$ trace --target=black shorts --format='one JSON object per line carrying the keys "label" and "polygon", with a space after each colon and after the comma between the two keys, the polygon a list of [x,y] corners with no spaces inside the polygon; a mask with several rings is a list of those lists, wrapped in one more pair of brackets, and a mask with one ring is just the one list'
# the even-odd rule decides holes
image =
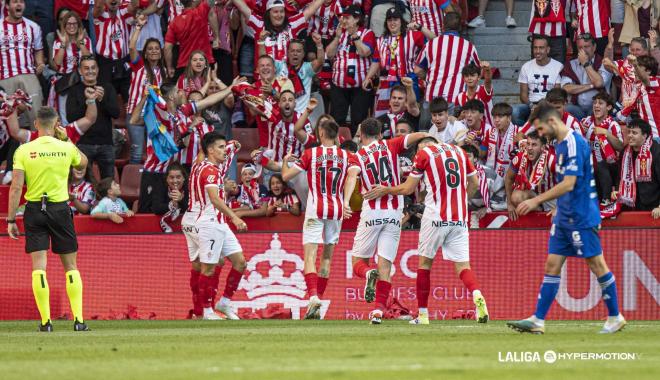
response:
{"label": "black shorts", "polygon": [[26,253],[32,253],[37,251],[48,250],[52,241],[52,252],[58,254],[65,254],[77,252],[78,246],[73,220],[73,214],[67,202],[52,203],[48,203],[44,213],[41,209],[41,202],[28,202],[25,209],[24,222],[26,241],[25,249]]}

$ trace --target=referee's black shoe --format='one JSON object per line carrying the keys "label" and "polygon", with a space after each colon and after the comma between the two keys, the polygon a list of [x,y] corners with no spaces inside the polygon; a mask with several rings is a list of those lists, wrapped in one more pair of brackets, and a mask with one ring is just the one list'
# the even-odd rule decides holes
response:
{"label": "referee's black shoe", "polygon": [[40,324],[38,330],[40,332],[53,332],[53,328],[52,324],[50,320],[48,320],[46,324]]}
{"label": "referee's black shoe", "polygon": [[76,319],[74,323],[74,331],[91,331],[91,329],[84,323],[80,322]]}

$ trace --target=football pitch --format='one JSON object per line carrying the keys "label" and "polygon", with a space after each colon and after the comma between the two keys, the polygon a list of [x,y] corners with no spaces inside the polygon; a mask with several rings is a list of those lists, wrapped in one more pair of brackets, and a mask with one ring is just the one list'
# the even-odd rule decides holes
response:
{"label": "football pitch", "polygon": [[[631,321],[624,331],[613,335],[598,335],[601,321],[547,321],[545,335],[522,335],[507,328],[503,321],[491,321],[486,326],[470,321],[432,321],[431,326],[409,326],[406,322],[388,320],[381,326],[370,326],[363,321],[89,321],[92,332],[74,334],[70,321],[54,321],[55,333],[36,333],[37,321],[0,322],[0,379],[197,379],[315,379],[535,379],[660,379],[660,321]],[[588,353],[615,353],[619,356],[589,358]],[[553,363],[546,362],[546,351],[555,351],[557,360]],[[583,353],[579,361],[567,354]]]}

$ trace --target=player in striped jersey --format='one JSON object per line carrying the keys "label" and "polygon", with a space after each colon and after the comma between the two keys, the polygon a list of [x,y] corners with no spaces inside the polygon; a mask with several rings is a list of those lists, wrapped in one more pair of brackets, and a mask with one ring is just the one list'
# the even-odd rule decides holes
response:
{"label": "player in striped jersey", "polygon": [[406,182],[395,187],[387,187],[377,186],[365,194],[365,199],[376,199],[385,195],[405,195],[413,193],[423,177],[427,192],[419,237],[419,266],[416,280],[419,315],[410,324],[429,324],[428,307],[428,299],[430,291],[430,270],[438,249],[442,246],[442,253],[445,260],[453,261],[456,273],[472,294],[477,310],[476,315],[479,323],[486,323],[489,317],[486,303],[474,274],[470,268],[469,258],[468,199],[477,191],[479,184],[475,168],[462,149],[456,146],[437,142],[434,137],[426,137],[419,142],[413,170]]}
{"label": "player in striped jersey", "polygon": [[[339,237],[343,215],[344,205],[343,187],[347,173],[352,169],[358,170],[350,161],[351,153],[338,148],[335,144],[339,128],[336,122],[326,121],[319,126],[318,133],[321,145],[313,148],[307,149],[292,167],[282,164],[282,176],[285,181],[289,181],[301,172],[306,171],[310,192],[308,197],[303,230],[303,244],[305,259],[304,273],[309,301],[305,319],[313,319],[322,305],[319,297],[327,285],[327,280],[329,273],[317,273],[315,265],[318,245],[323,244],[323,258],[331,258]],[[284,159],[285,163],[291,160],[293,155],[287,154]]]}
{"label": "player in striped jersey", "polygon": [[[55,129],[56,137],[63,140],[67,139],[76,144],[82,135],[96,122],[97,114],[97,105],[95,100],[98,92],[93,88],[89,87],[85,89],[86,105],[86,112],[84,117],[73,122],[65,126],[58,125]],[[18,120],[17,111],[15,111],[6,118],[7,125],[10,136],[21,143],[26,143],[35,140],[38,136],[38,132],[20,128]]]}
{"label": "player in striped jersey", "polygon": [[603,300],[608,310],[608,317],[600,333],[614,333],[624,328],[626,321],[619,311],[615,279],[603,256],[603,251],[598,233],[601,220],[594,180],[591,152],[587,141],[565,125],[561,120],[561,114],[546,102],[541,102],[530,117],[540,135],[554,141],[557,158],[556,172],[558,184],[549,190],[518,205],[516,212],[520,215],[524,215],[535,209],[545,202],[556,199],[557,204],[548,242],[548,254],[545,265],[545,273],[539,293],[534,315],[526,319],[507,323],[513,330],[543,335],[545,318],[556,296],[560,286],[562,267],[568,257],[584,258],[590,269],[596,276],[601,287]]}
{"label": "player in striped jersey", "polygon": [[[390,275],[392,264],[396,257],[400,236],[404,202],[402,195],[386,195],[378,199],[364,200],[352,251],[353,272],[357,277],[366,279],[364,295],[366,302],[370,303],[376,300],[376,309],[370,312],[369,318],[372,324],[380,324],[391,287]],[[360,174],[361,192],[366,193],[377,185],[394,187],[400,184],[401,170],[399,163],[399,155],[425,137],[430,136],[426,133],[412,133],[382,141],[382,125],[377,119],[369,118],[360,123],[360,136],[361,148],[351,158],[351,164],[360,169],[349,171],[344,191],[344,199],[350,199]],[[377,250],[379,258],[377,269],[368,264]],[[347,202],[344,207],[344,218],[350,217],[352,212]]]}
{"label": "player in striped jersey", "polygon": [[[193,164],[189,182],[189,202],[188,209],[182,220],[182,229],[186,238],[192,268],[190,281],[194,299],[196,294],[202,308],[203,320],[217,320],[221,319],[213,310],[211,306],[218,288],[213,278],[215,268],[221,258],[227,258],[232,262],[233,268],[227,279],[227,287],[237,288],[245,268],[245,261],[240,243],[225,221],[225,216],[229,217],[239,232],[247,230],[247,224],[225,204],[223,178],[220,168],[227,158],[226,151],[227,143],[225,137],[215,131],[204,136],[202,143],[202,149],[206,158]],[[220,310],[231,319],[239,319],[227,304],[226,309],[221,306]]]}

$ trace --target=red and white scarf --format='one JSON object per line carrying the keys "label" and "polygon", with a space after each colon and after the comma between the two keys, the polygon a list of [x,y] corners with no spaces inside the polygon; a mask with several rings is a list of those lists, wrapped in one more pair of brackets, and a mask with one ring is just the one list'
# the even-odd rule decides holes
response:
{"label": "red and white scarf", "polygon": [[[608,130],[612,120],[611,116],[606,117],[600,124],[596,125],[594,116],[589,116],[583,120],[583,127],[585,130],[585,136],[587,140],[595,143],[600,149],[600,157],[610,163],[615,163],[617,160],[617,153],[607,139],[605,135],[599,135],[595,133],[595,128],[598,127]],[[595,151],[591,153],[595,156],[596,152]]]}
{"label": "red and white scarf", "polygon": [[180,216],[182,211],[177,202],[170,201],[168,204],[168,210],[161,218],[159,223],[161,228],[164,233],[172,233],[173,231],[171,224],[175,222]]}
{"label": "red and white scarf", "polygon": [[256,179],[251,179],[248,186],[241,184],[239,193],[237,197],[237,201],[243,206],[247,206],[251,209],[255,209],[260,207],[261,200],[260,193],[259,185]]}
{"label": "red and white scarf", "polygon": [[475,164],[475,168],[477,172],[479,183],[479,190],[483,200],[485,206],[489,212],[491,211],[490,206],[490,196],[488,182],[485,170],[480,164]]}
{"label": "red and white scarf", "polygon": [[652,181],[652,156],[651,152],[652,138],[650,135],[642,145],[640,150],[636,158],[633,163],[633,149],[628,145],[625,149],[622,158],[618,201],[630,207],[634,207],[636,200],[637,193],[636,182],[648,182]]}
{"label": "red and white scarf", "polygon": [[618,72],[622,80],[621,90],[622,94],[622,102],[623,108],[621,112],[624,116],[628,116],[633,110],[637,109],[640,99],[642,99],[646,92],[646,88],[638,78],[637,78],[634,67],[629,63],[627,59],[621,61],[617,61]]}
{"label": "red and white scarf", "polygon": [[488,151],[486,165],[496,171],[497,175],[503,178],[509,165],[511,157],[510,158],[516,127],[511,123],[504,135],[500,135],[498,128],[491,128],[488,133],[487,140]]}
{"label": "red and white scarf", "polygon": [[517,175],[514,182],[514,189],[519,190],[529,190],[536,191],[545,176],[545,173],[547,169],[547,164],[550,152],[548,148],[544,148],[536,162],[533,166],[531,174],[531,179],[527,177],[528,166],[532,164],[529,159],[527,154],[522,155],[522,158]]}

